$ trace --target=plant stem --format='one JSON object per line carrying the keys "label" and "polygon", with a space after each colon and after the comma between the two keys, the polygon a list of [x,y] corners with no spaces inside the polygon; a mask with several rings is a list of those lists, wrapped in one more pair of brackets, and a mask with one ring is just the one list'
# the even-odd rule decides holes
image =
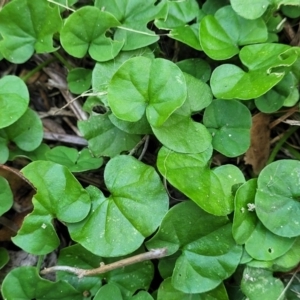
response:
{"label": "plant stem", "polygon": [[44,260],[45,256],[44,255],[40,255],[38,258],[37,266],[36,267],[38,271],[39,272],[41,268],[41,266]]}
{"label": "plant stem", "polygon": [[30,71],[25,75],[20,78],[25,82],[33,75],[51,63],[57,60],[57,59],[53,57],[49,59],[40,64],[32,70]]}
{"label": "plant stem", "polygon": [[53,51],[53,55],[66,67],[69,71],[73,69],[73,67],[63,56],[58,53],[58,51],[54,52]]}
{"label": "plant stem", "polygon": [[47,274],[53,272],[60,271],[64,271],[72,273],[78,275],[79,279],[85,276],[91,276],[105,273],[116,269],[137,263],[148,260],[154,259],[161,258],[167,255],[167,248],[159,248],[157,249],[151,249],[150,251],[120,260],[110,264],[106,265],[103,263],[100,264],[100,267],[94,269],[88,270],[73,267],[65,266],[56,266],[43,269],[40,274]]}
{"label": "plant stem", "polygon": [[283,136],[278,142],[273,149],[271,153],[267,162],[267,165],[274,161],[276,156],[280,149],[286,141],[299,127],[297,126],[292,126],[287,130]]}

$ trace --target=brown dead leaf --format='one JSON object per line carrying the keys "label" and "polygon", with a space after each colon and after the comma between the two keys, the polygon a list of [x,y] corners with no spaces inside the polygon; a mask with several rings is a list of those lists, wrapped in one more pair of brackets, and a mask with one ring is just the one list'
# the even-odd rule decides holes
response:
{"label": "brown dead leaf", "polygon": [[14,202],[13,207],[16,212],[21,212],[28,211],[32,209],[32,198],[36,191],[34,187],[18,170],[4,165],[0,165],[0,176],[4,177],[8,181],[12,191],[14,198]]}
{"label": "brown dead leaf", "polygon": [[0,230],[0,241],[10,241],[12,236],[14,236],[19,228],[20,228],[25,217],[33,208],[32,202],[32,198],[36,191],[32,184],[16,169],[4,165],[0,165],[0,176],[4,177],[8,182],[12,191],[14,200],[13,204],[13,208],[15,212],[9,212],[3,216],[0,217],[0,222],[3,226]]}
{"label": "brown dead leaf", "polygon": [[245,163],[252,165],[253,171],[257,176],[265,165],[268,159],[270,151],[270,129],[269,125],[270,121],[270,116],[263,113],[259,113],[252,117],[251,138],[251,143],[250,147],[246,153],[244,159]]}

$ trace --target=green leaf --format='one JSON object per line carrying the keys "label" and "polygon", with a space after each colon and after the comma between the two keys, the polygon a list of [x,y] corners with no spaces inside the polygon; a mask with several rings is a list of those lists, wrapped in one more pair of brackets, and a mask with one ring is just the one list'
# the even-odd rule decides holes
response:
{"label": "green leaf", "polygon": [[297,266],[300,260],[300,238],[298,237],[297,236],[296,240],[291,248],[283,255],[273,261],[272,270],[278,272],[287,272],[293,269],[293,268]]}
{"label": "green leaf", "polygon": [[212,135],[212,144],[215,150],[216,150],[228,157],[233,157],[238,156],[246,152],[250,145],[251,114],[248,108],[240,102],[233,100],[228,101],[224,100],[216,99],[206,108],[204,113],[203,122]]}
{"label": "green leaf", "polygon": [[27,87],[23,81],[19,77],[11,75],[7,75],[0,79],[0,104],[1,108],[0,113],[0,128],[6,127],[12,124],[18,120],[26,111],[29,103],[29,95]]}
{"label": "green leaf", "polygon": [[0,209],[0,216],[4,214],[6,212],[12,207],[13,203],[13,194],[11,190],[10,186],[8,182],[5,178],[0,176],[0,198],[1,202]]}
{"label": "green leaf", "polygon": [[256,99],[255,100],[255,104],[258,109],[262,112],[267,113],[271,113],[276,111],[280,109],[285,103],[290,104],[287,106],[294,106],[299,99],[299,92],[297,86],[298,82],[293,74],[290,72],[288,72],[281,81],[265,94]]}
{"label": "green leaf", "polygon": [[[36,149],[41,143],[43,138],[43,126],[41,121],[39,117],[36,112],[28,108],[24,114],[14,123],[6,128],[2,129],[9,140],[14,142],[20,149],[27,151],[32,151]],[[1,129],[0,134],[1,136]]]}
{"label": "green leaf", "polygon": [[184,75],[177,66],[168,60],[158,58],[153,60],[145,57],[137,57],[128,60],[120,67],[114,75],[109,84],[108,91],[108,102],[111,109],[117,118],[131,122],[135,122],[141,119],[145,112],[150,125],[158,127],[162,125],[170,116],[173,112],[183,104],[187,95],[187,90]]}
{"label": "green leaf", "polygon": [[81,222],[74,224],[68,224],[68,226],[72,239],[83,245],[87,249],[95,254],[107,257],[118,256],[128,254],[140,247],[145,238],[154,232],[159,225],[168,208],[168,197],[158,175],[153,168],[144,164],[130,156],[117,156],[109,161],[105,169],[104,178],[107,188],[112,194],[106,199],[101,191],[94,187],[89,188],[88,190],[92,198],[92,208],[88,217]]}
{"label": "green leaf", "polygon": [[[176,188],[187,196],[203,209],[208,212],[214,215],[223,216],[229,214],[232,210],[233,205],[232,201],[229,197],[225,198],[223,187],[221,182],[222,178],[219,178],[215,172],[209,169],[208,164],[212,154],[212,149],[210,148],[201,153],[195,154],[183,154],[174,152],[162,146],[158,154],[157,163],[158,171]],[[227,201],[222,201],[224,197]]]}
{"label": "green leaf", "polygon": [[65,166],[72,172],[81,172],[100,168],[103,163],[103,158],[96,158],[91,155],[88,149],[84,149],[78,152],[76,149],[63,146],[57,146],[52,149],[46,153],[46,159],[51,161]]}
{"label": "green leaf", "polygon": [[222,60],[227,59],[239,53],[239,46],[267,41],[268,33],[266,25],[262,18],[254,20],[248,20],[241,17],[233,10],[231,6],[224,6],[217,11],[214,16],[208,15],[203,18],[200,25],[200,42],[204,52],[210,57],[216,60]]}
{"label": "green leaf", "polygon": [[121,0],[114,0],[110,1],[102,0],[96,0],[94,5],[100,8],[104,8],[108,12],[115,16],[121,24],[116,30],[114,37],[116,39],[125,41],[123,49],[125,51],[133,50],[147,46],[158,41],[159,37],[155,32],[147,28],[148,23],[153,20],[160,12],[162,4],[156,4],[157,1],[153,0],[144,2],[142,6],[139,1]]}
{"label": "green leaf", "polygon": [[192,112],[200,111],[211,103],[212,99],[212,95],[208,86],[199,80],[188,74],[184,73],[187,85],[187,98],[184,104],[174,112],[162,126],[158,127],[152,126],[153,133],[161,143],[170,149],[182,153],[199,153],[208,149],[211,145],[211,136],[208,130],[200,123],[193,121],[191,117]]}
{"label": "green leaf", "polygon": [[57,50],[53,46],[52,36],[59,31],[62,26],[62,20],[57,7],[50,7],[48,1],[44,0],[15,0],[4,6],[0,13],[0,31],[3,38],[0,42],[0,50],[3,56],[9,61],[15,63],[22,63],[28,60],[33,54],[35,50],[38,53],[51,52]]}
{"label": "green leaf", "polygon": [[268,229],[275,234],[285,237],[294,237],[300,235],[299,216],[300,206],[299,199],[300,171],[299,173],[300,162],[295,160],[279,160],[265,167],[261,172],[258,178],[258,187],[255,199],[256,211],[258,217],[265,226]]}
{"label": "green leaf", "polygon": [[[256,226],[251,235],[245,244],[245,248],[249,255],[255,259],[263,261],[268,261],[273,260],[283,255],[291,248],[295,241],[295,238],[285,238],[274,234],[268,230],[263,226],[261,222],[258,222]],[[259,247],[256,246],[259,245]]]}
{"label": "green leaf", "polygon": [[[99,267],[100,263],[103,261],[102,258],[91,253],[80,245],[76,244],[69,247],[64,248],[60,251],[57,263],[58,266],[70,266],[83,269],[93,269]],[[58,280],[64,281],[68,283],[72,286],[78,291],[82,293],[86,291],[92,296],[96,294],[96,293],[102,285],[101,279],[101,275],[87,276],[79,278],[73,274],[67,272],[59,271],[56,276]]]}
{"label": "green leaf", "polygon": [[192,59],[187,59],[180,61],[176,63],[179,68],[184,72],[189,74],[196,78],[202,80],[200,81],[206,82],[209,80],[211,73],[211,68],[209,64],[204,60],[199,58],[190,58]]}
{"label": "green leaf", "polygon": [[52,300],[56,299],[73,300],[82,300],[82,295],[71,286],[67,283],[63,281],[54,282],[46,280],[42,278],[38,275],[36,267],[20,267],[14,269],[7,275],[3,281],[1,290],[4,298],[8,300],[25,299],[39,299]]}
{"label": "green leaf", "polygon": [[110,120],[108,114],[104,115],[97,115],[91,116],[87,121],[78,121],[78,127],[82,134],[88,141],[89,148],[95,156],[106,156],[113,157],[119,154],[123,151],[131,150],[140,140],[140,135],[129,134],[121,130],[114,125]]}
{"label": "green leaf", "polygon": [[1,247],[0,248],[0,270],[9,262],[10,258],[8,252],[5,248]]}
{"label": "green leaf", "polygon": [[[58,279],[66,281],[70,284],[77,290],[81,292],[89,291],[89,294],[93,296],[98,291],[102,284],[102,280],[109,284],[113,283],[118,286],[122,294],[126,299],[134,294],[137,290],[144,289],[148,289],[153,277],[153,266],[150,260],[119,268],[115,269],[109,272],[92,276],[88,276],[81,278],[79,278],[67,272],[58,271],[57,276]],[[116,262],[125,258],[126,257],[108,258],[102,258],[93,254],[78,244],[63,249],[60,253],[58,261],[58,265],[71,266],[89,270],[99,267],[100,263],[109,264]],[[144,252],[139,249],[138,251],[130,254],[132,256]]]}
{"label": "green leaf", "polygon": [[86,91],[90,88],[91,84],[92,76],[92,71],[88,69],[82,68],[76,68],[74,69],[73,69],[68,73],[67,78],[68,86],[71,92],[76,94],[80,94]]}
{"label": "green leaf", "polygon": [[299,55],[300,51],[297,47],[292,48],[286,45],[278,44],[265,43],[263,44],[251,45],[243,47],[239,54],[240,59],[249,71],[247,72],[237,66],[230,64],[223,64],[214,70],[211,77],[211,89],[216,98],[229,99],[237,98],[243,100],[247,100],[259,97],[264,94],[279,82],[281,81],[285,74],[296,61]]}
{"label": "green leaf", "polygon": [[244,271],[242,280],[241,284],[241,288],[244,294],[250,299],[258,299],[279,300],[283,300],[282,295],[284,288],[284,286],[282,282],[279,278],[275,278],[272,276],[272,272],[259,268],[246,267]]}
{"label": "green leaf", "polygon": [[[93,70],[92,77],[92,81],[93,91],[96,93],[101,93],[106,92],[110,81],[115,73],[122,64],[129,59],[134,57],[143,56],[147,57],[152,60],[154,57],[152,50],[148,48],[142,48],[136,50],[123,52],[122,50],[115,59],[110,61],[96,63],[96,64]],[[107,106],[107,100],[105,96],[100,96],[103,103]]]}
{"label": "green leaf", "polygon": [[233,236],[236,242],[241,245],[245,243],[252,234],[252,233],[255,228],[258,221],[257,217],[255,213],[250,207],[254,207],[254,201],[256,192],[257,184],[257,179],[251,179],[240,186],[235,195],[234,204],[234,214],[232,230]]}
{"label": "green leaf", "polygon": [[242,248],[234,243],[231,233],[231,226],[228,222],[227,217],[218,217],[207,213],[190,201],[185,201],[171,208],[163,220],[159,230],[152,239],[146,243],[147,248],[167,247],[169,254],[175,253],[177,250],[181,250],[181,254],[177,260],[172,277],[172,285],[177,289],[185,293],[203,293],[214,289],[233,273],[239,263],[242,253]]}
{"label": "green leaf", "polygon": [[24,175],[36,187],[37,191],[33,199],[34,210],[25,219],[17,235],[13,238],[13,242],[21,248],[30,253],[40,255],[49,253],[55,249],[59,244],[59,240],[56,234],[52,220],[55,217],[64,222],[78,222],[85,218],[89,212],[91,204],[89,196],[69,170],[65,167],[51,162],[43,161],[37,161],[31,163],[21,170]]}
{"label": "green leaf", "polygon": [[195,49],[200,51],[202,49],[199,38],[199,24],[197,23],[198,24],[186,25],[172,29],[169,34],[170,37],[183,43]]}
{"label": "green leaf", "polygon": [[162,282],[158,290],[158,295],[157,300],[163,300],[167,299],[178,300],[200,300],[221,299],[227,300],[230,298],[228,298],[226,290],[223,284],[220,285],[216,288],[206,293],[198,294],[183,293],[177,289],[174,288],[171,282],[171,278],[168,278]]}
{"label": "green leaf", "polygon": [[270,5],[273,9],[274,10],[278,9],[281,5],[298,5],[299,7],[299,1],[297,0],[258,0],[254,2],[251,0],[231,0],[231,3],[232,7],[237,13],[245,18],[250,19],[256,19],[263,15]]}
{"label": "green leaf", "polygon": [[99,290],[95,296],[94,299],[95,300],[109,299],[122,300],[124,299],[118,286],[112,283],[104,285],[100,290],[99,288]]}
{"label": "green leaf", "polygon": [[219,10],[222,7],[228,5],[229,0],[206,0],[203,4],[201,8],[201,9],[205,14],[210,15],[214,15],[218,9]]}
{"label": "green leaf", "polygon": [[114,125],[121,130],[127,133],[132,134],[151,134],[152,130],[147,119],[145,113],[142,118],[136,122],[130,122],[119,119],[113,114],[112,113],[108,115],[109,119],[112,123]]}
{"label": "green leaf", "polygon": [[172,29],[183,26],[195,19],[196,19],[199,8],[197,1],[193,0],[188,1],[167,1],[167,8],[166,6],[167,11],[166,15],[162,17],[158,16],[155,21],[155,25],[160,29]]}
{"label": "green leaf", "polygon": [[10,149],[9,156],[9,160],[14,160],[18,157],[23,157],[28,159],[32,161],[41,160],[47,160],[45,155],[50,149],[50,147],[46,144],[42,143],[39,147],[34,150],[29,152],[22,150],[18,148],[14,149]]}
{"label": "green leaf", "polygon": [[61,31],[61,38],[60,36],[61,43],[66,52],[75,57],[80,58],[84,57],[88,52],[93,59],[97,61],[105,61],[115,58],[123,46],[124,42],[123,41],[113,40],[105,35],[110,28],[121,25],[114,16],[95,7],[90,6],[86,6],[79,9],[68,17]]}
{"label": "green leaf", "polygon": [[214,169],[213,168],[213,172],[218,178],[223,190],[223,201],[228,204],[230,212],[233,211],[234,194],[233,191],[234,186],[236,186],[245,182],[245,179],[243,174],[241,170],[237,167],[236,166],[227,164],[228,165],[222,165]]}

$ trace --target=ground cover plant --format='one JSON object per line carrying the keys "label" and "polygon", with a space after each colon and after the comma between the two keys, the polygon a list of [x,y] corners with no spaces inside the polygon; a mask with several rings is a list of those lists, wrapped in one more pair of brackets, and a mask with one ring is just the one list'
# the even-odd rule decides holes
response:
{"label": "ground cover plant", "polygon": [[1,292],[3,299],[105,299],[166,300],[199,299],[268,300],[299,299],[300,285],[298,270],[300,259],[300,140],[297,131],[299,124],[300,38],[300,0],[179,0],[94,0],[14,0],[2,1],[0,15],[0,237]]}

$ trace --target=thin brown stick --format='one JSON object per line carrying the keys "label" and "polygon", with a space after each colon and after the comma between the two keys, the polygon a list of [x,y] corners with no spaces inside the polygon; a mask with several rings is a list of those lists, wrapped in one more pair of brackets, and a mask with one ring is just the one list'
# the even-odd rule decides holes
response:
{"label": "thin brown stick", "polygon": [[157,249],[152,249],[148,252],[143,253],[117,261],[113,263],[106,265],[103,263],[100,264],[100,267],[93,269],[87,270],[73,267],[65,266],[56,266],[43,269],[40,274],[47,274],[58,271],[64,271],[72,273],[78,275],[79,279],[85,276],[91,276],[104,273],[123,267],[144,261],[154,259],[161,258],[167,255],[167,248],[159,248]]}

